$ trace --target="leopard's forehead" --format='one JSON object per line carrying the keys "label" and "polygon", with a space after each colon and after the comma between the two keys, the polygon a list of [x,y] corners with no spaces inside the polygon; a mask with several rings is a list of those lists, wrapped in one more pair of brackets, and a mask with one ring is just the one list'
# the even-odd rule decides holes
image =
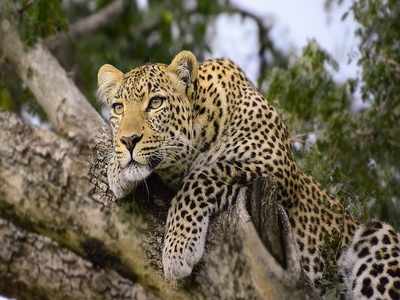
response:
{"label": "leopard's forehead", "polygon": [[168,86],[168,79],[166,75],[166,65],[162,64],[147,64],[133,69],[124,75],[123,81],[117,92],[115,97],[118,99],[121,99],[129,101],[141,101],[146,94],[152,93],[156,93],[164,87]]}

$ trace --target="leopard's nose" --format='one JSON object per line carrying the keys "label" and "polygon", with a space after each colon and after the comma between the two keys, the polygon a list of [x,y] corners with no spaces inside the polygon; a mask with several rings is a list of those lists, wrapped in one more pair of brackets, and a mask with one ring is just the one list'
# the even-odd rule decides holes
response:
{"label": "leopard's nose", "polygon": [[142,139],[143,135],[140,135],[134,134],[130,136],[124,136],[120,138],[121,143],[124,144],[128,151],[131,152],[133,151],[138,142]]}

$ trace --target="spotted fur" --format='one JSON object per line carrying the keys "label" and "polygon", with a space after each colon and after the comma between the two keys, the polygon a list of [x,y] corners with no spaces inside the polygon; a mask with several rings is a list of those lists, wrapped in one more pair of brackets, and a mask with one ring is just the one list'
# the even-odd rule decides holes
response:
{"label": "spotted fur", "polygon": [[377,221],[373,221],[359,227],[355,234],[352,242],[341,256],[338,263],[346,288],[346,299],[357,299],[364,300],[368,299],[379,300],[400,300],[400,235],[394,231],[393,227],[387,224]]}
{"label": "spotted fur", "polygon": [[[118,110],[112,112],[111,121],[114,134],[115,156],[110,164],[109,173],[110,187],[119,198],[130,191],[137,181],[143,180],[152,172],[156,172],[165,181],[178,189],[169,210],[162,258],[165,276],[174,279],[188,276],[203,254],[208,224],[211,216],[233,202],[240,188],[247,185],[257,176],[274,176],[279,186],[279,198],[286,210],[297,241],[303,269],[316,284],[321,279],[328,257],[321,254],[330,239],[335,238],[339,245],[348,245],[357,225],[346,212],[340,202],[322,189],[313,179],[302,172],[293,159],[288,131],[280,116],[246,77],[239,67],[229,60],[221,59],[208,60],[200,65],[192,53],[185,50],[176,56],[170,65],[150,64],[136,68],[125,74],[108,65],[102,67],[99,72],[99,92],[104,101]],[[123,139],[135,136],[134,147]],[[163,99],[160,107],[157,97]],[[117,104],[123,104],[123,113],[120,108]]]}

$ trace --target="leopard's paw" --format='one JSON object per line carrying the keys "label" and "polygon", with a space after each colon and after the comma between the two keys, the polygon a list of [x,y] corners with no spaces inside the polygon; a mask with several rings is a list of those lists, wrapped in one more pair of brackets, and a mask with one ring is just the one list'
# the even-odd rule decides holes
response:
{"label": "leopard's paw", "polygon": [[[166,236],[162,258],[164,273],[166,279],[171,280],[181,279],[190,275],[195,264],[199,262],[204,252],[206,235],[208,223],[208,217],[202,222],[197,224],[196,228],[192,228],[189,232],[193,234],[187,234],[187,230],[184,235],[183,232],[177,232],[169,231]],[[179,239],[175,237],[180,237]],[[192,233],[196,232],[196,234]]]}
{"label": "leopard's paw", "polygon": [[176,253],[168,253],[164,252],[162,257],[163,265],[164,275],[167,280],[175,280],[183,278],[188,276],[192,273],[193,265],[189,265],[185,257]]}

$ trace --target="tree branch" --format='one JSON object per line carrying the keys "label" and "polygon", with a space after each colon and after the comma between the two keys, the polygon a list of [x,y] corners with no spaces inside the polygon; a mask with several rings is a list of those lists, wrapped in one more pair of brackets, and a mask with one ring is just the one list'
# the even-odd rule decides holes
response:
{"label": "tree branch", "polygon": [[274,64],[279,65],[286,64],[286,59],[284,55],[282,55],[281,51],[277,49],[272,41],[269,36],[270,30],[270,26],[267,25],[263,19],[256,14],[245,9],[240,7],[235,6],[230,4],[227,9],[228,13],[241,15],[244,18],[248,18],[254,21],[257,27],[258,31],[258,37],[259,45],[258,50],[259,64],[258,79],[257,81],[260,88],[262,78],[264,77],[270,65],[267,58],[267,53],[269,52],[275,60]]}
{"label": "tree branch", "polygon": [[[279,299],[286,299],[285,296],[278,297],[289,285],[299,293],[305,293],[295,284],[283,281],[282,285],[277,285],[277,281],[296,278],[288,275],[282,276],[286,271],[274,260],[265,256],[267,251],[243,211],[243,205],[240,214],[236,209],[232,209],[216,218],[210,228],[207,251],[202,264],[196,268],[193,276],[180,282],[177,289],[163,279],[161,268],[161,252],[168,199],[163,199],[167,194],[155,193],[167,189],[154,179],[149,182],[150,196],[139,190],[135,198],[117,205],[107,205],[114,199],[108,189],[104,172],[107,161],[105,150],[110,148],[110,138],[107,131],[96,149],[96,158],[90,169],[89,157],[91,152],[74,143],[61,139],[50,131],[30,128],[9,113],[0,113],[0,125],[3,129],[0,134],[0,216],[22,226],[27,229],[52,238],[55,242],[103,268],[112,269],[125,279],[140,283],[144,288],[153,290],[158,297],[165,299],[184,299],[189,297],[202,298],[237,299],[241,297],[249,299],[259,299],[261,295],[274,295]],[[275,290],[274,294],[268,289],[257,287],[254,282],[261,282],[258,274],[268,274],[262,280],[265,286],[273,286]]]}
{"label": "tree branch", "polygon": [[29,232],[17,227],[10,222],[0,218],[0,238],[1,242],[0,255],[0,290],[8,296],[20,299],[53,299],[58,298],[67,299],[105,299],[148,300],[156,298],[142,288],[139,284],[135,284],[119,275],[115,271],[101,268],[73,253],[64,248],[60,248],[58,244],[43,236]]}
{"label": "tree branch", "polygon": [[[239,233],[244,245],[243,250],[251,269],[251,274],[255,286],[259,294],[266,299],[320,299],[317,293],[301,268],[297,246],[287,215],[283,208],[277,203],[277,186],[273,179],[257,178],[247,194],[242,191],[237,199],[238,203]],[[251,217],[247,210],[246,206],[250,209]]]}
{"label": "tree branch", "polygon": [[96,32],[99,28],[107,26],[109,24],[118,16],[123,12],[125,7],[124,0],[115,0],[94,14],[88,16],[76,22],[70,26],[68,32],[61,32],[57,34],[46,39],[45,44],[49,49],[55,49],[60,47],[65,44],[66,41],[70,39],[72,40],[80,38]]}
{"label": "tree branch", "polygon": [[69,137],[80,141],[93,142],[95,137],[93,128],[98,128],[105,125],[101,118],[68,76],[66,72],[48,50],[40,43],[29,49],[24,46],[18,35],[12,22],[5,17],[9,11],[4,9],[6,5],[2,3],[3,9],[0,9],[0,17],[2,17],[0,25],[0,34],[2,37],[0,41],[0,50],[5,58],[13,64],[18,74],[34,95],[36,99],[45,111],[51,123],[59,133]]}
{"label": "tree branch", "polygon": [[[175,299],[177,295],[162,278],[157,258],[163,231],[162,224],[155,223],[155,216],[137,213],[130,214],[121,206],[105,207],[103,203],[110,203],[113,197],[107,186],[104,170],[106,153],[98,156],[91,175],[90,166],[90,151],[86,148],[81,148],[79,144],[62,139],[48,130],[30,128],[10,113],[0,113],[0,123],[3,129],[0,136],[0,216],[23,226],[28,230],[50,237],[62,246],[101,266],[116,270],[122,277],[136,281],[145,281],[144,286],[163,290],[166,299]],[[159,245],[153,249],[148,244],[156,242],[152,239],[157,239]],[[142,231],[152,226],[151,233],[143,234]],[[147,255],[153,256],[153,260],[145,259]],[[149,222],[143,222],[144,217]]]}

